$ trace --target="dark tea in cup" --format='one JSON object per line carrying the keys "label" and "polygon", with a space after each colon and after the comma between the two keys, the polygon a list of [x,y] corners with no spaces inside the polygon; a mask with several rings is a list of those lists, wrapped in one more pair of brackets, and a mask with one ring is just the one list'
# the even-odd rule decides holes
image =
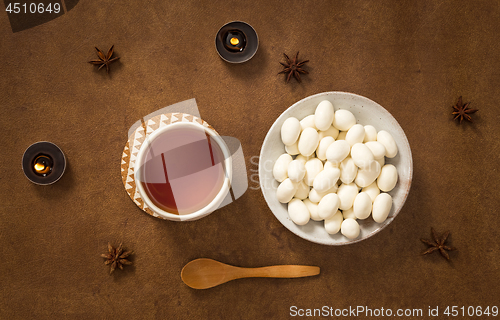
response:
{"label": "dark tea in cup", "polygon": [[168,213],[178,215],[184,215],[202,211],[219,198],[228,174],[225,162],[226,158],[220,144],[222,140],[214,134],[209,134],[209,129],[192,123],[179,122],[167,126],[151,134],[148,145],[145,142],[145,149],[141,151],[139,171],[139,181],[145,196],[150,200],[149,205]]}

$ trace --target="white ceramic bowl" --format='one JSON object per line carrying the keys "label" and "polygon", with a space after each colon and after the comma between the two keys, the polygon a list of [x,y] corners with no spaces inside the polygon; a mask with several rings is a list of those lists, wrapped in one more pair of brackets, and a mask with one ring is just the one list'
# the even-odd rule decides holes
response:
{"label": "white ceramic bowl", "polygon": [[[303,99],[294,104],[281,114],[269,130],[264,140],[261,150],[259,162],[259,174],[260,186],[266,201],[276,217],[284,226],[297,235],[312,242],[328,245],[344,245],[358,242],[370,237],[389,225],[403,207],[409,192],[411,184],[413,167],[410,146],[403,130],[393,116],[385,109],[375,102],[365,97],[351,93],[339,92],[324,92]],[[340,232],[334,235],[327,234],[323,221],[311,221],[302,227],[293,223],[289,217],[286,204],[282,204],[277,200],[276,191],[279,184],[273,177],[272,168],[278,157],[286,151],[281,140],[281,126],[288,117],[295,117],[301,120],[306,116],[314,113],[317,106],[322,100],[329,100],[333,105],[335,110],[344,109],[351,111],[355,116],[358,124],[374,126],[378,131],[385,130],[391,133],[397,144],[399,150],[397,156],[391,159],[386,158],[386,162],[395,165],[398,171],[398,182],[395,188],[389,192],[393,199],[393,204],[388,218],[382,223],[377,223],[370,217],[364,220],[358,220],[361,230],[358,238],[351,240],[343,236]]]}
{"label": "white ceramic bowl", "polygon": [[[221,205],[229,191],[232,178],[232,160],[230,152],[226,144],[216,131],[202,125],[196,122],[175,122],[160,128],[151,133],[149,137],[145,140],[140,149],[137,158],[137,168],[140,168],[151,142],[163,133],[170,129],[182,127],[195,127],[204,130],[218,143],[224,155],[225,173],[225,180],[220,190],[213,200],[208,205],[197,211],[187,214],[180,215],[164,211],[156,206],[148,197],[141,183],[136,183],[137,189],[143,200],[148,207],[162,217],[168,220],[177,221],[191,221],[199,219],[208,215],[217,209]],[[136,181],[141,181],[142,177],[142,170],[138,169],[136,172]]]}

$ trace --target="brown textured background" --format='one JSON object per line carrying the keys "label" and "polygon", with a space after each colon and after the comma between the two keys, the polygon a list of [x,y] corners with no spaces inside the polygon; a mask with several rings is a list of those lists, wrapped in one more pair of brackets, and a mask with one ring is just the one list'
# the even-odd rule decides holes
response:
{"label": "brown textured background", "polygon": [[[499,305],[499,183],[500,9],[499,1],[218,1],[81,1],[69,12],[45,24],[13,34],[5,11],[0,12],[0,119],[2,155],[0,177],[0,319],[110,319],[119,318],[148,319],[285,319],[292,304],[302,308],[365,306],[372,308],[422,308],[426,314],[428,307]],[[257,157],[266,133],[278,115],[297,100],[322,91],[346,91],[363,95],[381,104],[394,115],[406,132],[414,157],[414,180],[405,208],[387,229],[366,241],[346,247],[328,247],[307,242],[286,230],[270,212],[256,183]],[[125,192],[120,177],[120,159],[129,127],[143,116],[162,107],[196,97],[202,118],[224,135],[237,137],[243,145],[251,187],[238,201],[201,220],[188,223],[169,222],[153,218],[138,209]],[[301,279],[248,279],[236,281],[208,290],[191,290],[180,281],[181,266],[198,257],[209,257],[231,264],[250,267],[278,264],[308,264],[321,266],[321,276]],[[42,187],[30,183],[21,172],[21,156],[30,143],[47,139],[61,147],[68,159],[67,173],[55,185]],[[214,47],[214,37],[219,27],[231,20],[243,20],[255,26],[261,45],[252,61],[233,66],[219,59]],[[426,247],[418,239],[429,236],[431,225],[439,231],[451,230],[451,243],[458,248],[449,264],[437,254],[422,257],[418,254]],[[99,255],[105,252],[108,241],[135,250],[134,266],[110,276]],[[284,82],[279,63],[282,53],[294,54],[299,49],[302,57],[311,60],[302,84]],[[94,45],[106,51],[113,43],[120,60],[108,75],[85,62],[95,57]],[[452,122],[451,107],[460,95],[481,111],[474,115],[474,124]]]}

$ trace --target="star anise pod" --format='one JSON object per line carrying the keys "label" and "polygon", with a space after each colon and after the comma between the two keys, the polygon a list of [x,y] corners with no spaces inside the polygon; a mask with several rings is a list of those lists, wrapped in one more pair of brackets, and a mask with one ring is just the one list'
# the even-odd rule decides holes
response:
{"label": "star anise pod", "polygon": [[123,270],[123,265],[130,265],[133,263],[125,258],[130,256],[134,252],[128,251],[123,251],[122,242],[116,249],[108,242],[108,254],[101,254],[101,257],[106,258],[105,265],[111,265],[110,270],[111,275],[117,267]]}
{"label": "star anise pod", "polygon": [[440,238],[433,228],[431,228],[431,233],[433,240],[421,239],[420,240],[424,243],[428,245],[429,247],[427,250],[422,253],[422,255],[428,254],[438,250],[442,256],[448,260],[450,259],[449,254],[446,252],[456,250],[456,248],[449,246],[445,245],[445,243],[450,233],[449,231],[444,232]]}
{"label": "star anise pod", "polygon": [[284,73],[288,73],[288,75],[286,80],[287,84],[291,78],[292,74],[294,76],[296,80],[300,83],[301,82],[300,73],[304,74],[308,74],[309,72],[305,70],[302,69],[302,67],[305,63],[309,62],[309,60],[299,61],[298,58],[299,53],[298,51],[294,59],[292,60],[285,54],[283,54],[286,60],[286,63],[279,62],[284,68],[285,69],[278,73],[279,74]]}
{"label": "star anise pod", "polygon": [[111,58],[113,54],[113,52],[114,44],[108,51],[105,55],[101,50],[96,47],[95,48],[97,51],[97,53],[99,60],[92,60],[88,62],[95,65],[99,65],[98,71],[99,70],[105,66],[106,66],[107,73],[109,73],[109,65],[113,62],[114,62],[121,58],[117,57]]}
{"label": "star anise pod", "polygon": [[472,114],[478,111],[477,109],[471,109],[469,108],[470,102],[464,105],[462,101],[462,96],[460,96],[457,102],[453,107],[455,111],[451,114],[455,116],[454,120],[460,118],[459,123],[461,123],[464,118],[469,121],[472,122],[472,117],[468,114]]}

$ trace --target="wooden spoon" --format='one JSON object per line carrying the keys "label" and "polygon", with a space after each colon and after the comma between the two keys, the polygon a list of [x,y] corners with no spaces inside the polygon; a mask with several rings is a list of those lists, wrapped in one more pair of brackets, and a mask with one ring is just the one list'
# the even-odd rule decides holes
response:
{"label": "wooden spoon", "polygon": [[312,276],[320,274],[320,268],[315,266],[287,265],[272,266],[256,268],[242,268],[229,265],[211,259],[201,258],[188,262],[181,271],[181,277],[184,283],[190,287],[196,289],[204,289],[213,287],[235,279],[255,277],[290,278]]}

